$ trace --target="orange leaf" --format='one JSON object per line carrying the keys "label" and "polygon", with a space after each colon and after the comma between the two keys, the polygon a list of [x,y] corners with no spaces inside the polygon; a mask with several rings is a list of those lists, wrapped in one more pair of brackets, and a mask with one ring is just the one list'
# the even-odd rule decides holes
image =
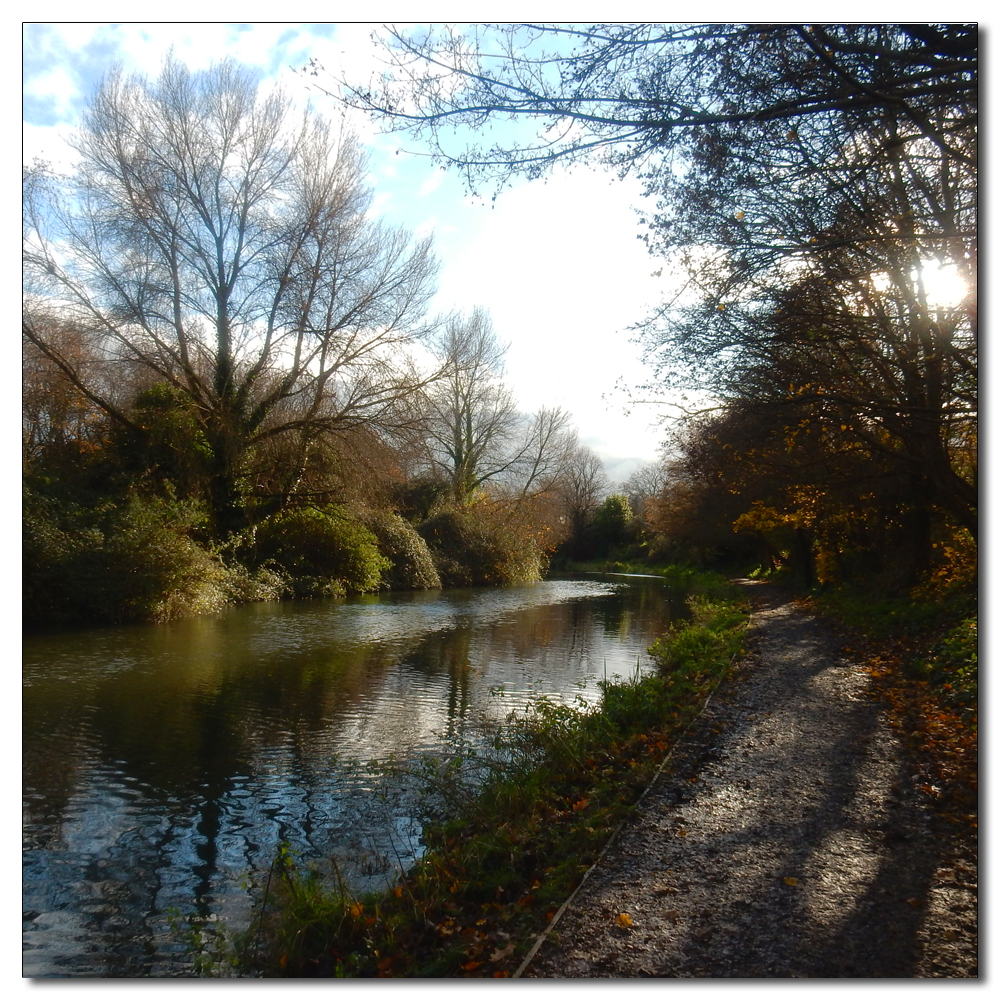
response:
{"label": "orange leaf", "polygon": [[791,877],[784,877],[783,882],[790,886],[797,886],[798,882],[797,878]]}
{"label": "orange leaf", "polygon": [[620,913],[615,917],[615,922],[618,927],[625,928],[629,928],[633,926],[633,923],[628,913]]}

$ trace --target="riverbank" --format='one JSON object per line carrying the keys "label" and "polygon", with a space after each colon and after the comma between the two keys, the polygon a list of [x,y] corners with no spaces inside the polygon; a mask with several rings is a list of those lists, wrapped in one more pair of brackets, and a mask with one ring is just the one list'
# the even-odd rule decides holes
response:
{"label": "riverbank", "polygon": [[499,729],[491,751],[429,767],[425,777],[441,807],[437,817],[424,827],[425,856],[389,892],[376,896],[356,897],[340,882],[297,871],[286,852],[278,859],[263,890],[261,915],[237,946],[238,961],[245,972],[275,976],[510,976],[516,971],[534,936],[553,916],[633,808],[671,748],[741,652],[747,616],[741,595],[716,577],[702,577],[703,593],[690,596],[691,620],[677,624],[652,649],[663,668],[659,674],[602,684],[602,700],[596,709],[536,699],[529,713]]}
{"label": "riverbank", "polygon": [[893,672],[871,643],[864,647],[773,587],[754,586],[753,654],[742,661],[737,680],[722,688],[674,756],[673,762],[524,971],[527,977],[830,978],[964,978],[977,976],[977,859],[974,736],[957,713],[947,716],[904,672]]}
{"label": "riverbank", "polygon": [[[755,646],[678,743],[678,738],[726,671],[702,677],[692,713],[657,731],[646,718],[596,753],[564,713],[543,709],[528,737],[534,747],[547,743],[562,774],[529,769],[498,785],[491,801],[428,831],[429,854],[387,897],[359,899],[296,873],[283,861],[272,875],[274,893],[251,958],[259,975],[627,977],[634,976],[972,977],[976,975],[976,740],[967,705],[948,708],[930,685],[891,652],[898,647],[835,630],[769,584],[747,585],[755,600]],[[712,602],[696,603],[694,628],[673,635],[674,665],[703,646],[697,636]],[[631,805],[647,787],[669,751],[667,768],[638,808]],[[586,764],[574,777],[565,765],[571,757]],[[561,904],[585,881],[564,913]]]}

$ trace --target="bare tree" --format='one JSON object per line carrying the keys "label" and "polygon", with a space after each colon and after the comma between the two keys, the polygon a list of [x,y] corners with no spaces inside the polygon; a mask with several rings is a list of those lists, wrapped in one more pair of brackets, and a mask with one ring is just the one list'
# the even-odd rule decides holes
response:
{"label": "bare tree", "polygon": [[585,446],[577,446],[566,465],[562,481],[561,492],[571,534],[578,537],[590,523],[596,510],[607,491],[609,484],[600,459],[593,450]]}
{"label": "bare tree", "polygon": [[476,308],[468,317],[457,312],[446,319],[432,346],[444,375],[426,390],[426,436],[431,467],[450,483],[456,501],[463,502],[489,481],[509,496],[525,498],[554,489],[576,438],[569,425],[569,414],[559,408],[543,408],[530,417],[521,412],[509,387],[503,382],[505,346],[498,341],[487,312]]}
{"label": "bare tree", "polygon": [[638,468],[622,483],[621,490],[628,498],[634,516],[644,522],[648,521],[648,501],[657,499],[666,484],[666,470],[662,461],[644,463]]}
{"label": "bare tree", "polygon": [[497,339],[487,312],[477,308],[467,317],[457,312],[449,316],[433,343],[433,349],[445,374],[427,393],[429,415],[427,430],[432,466],[451,483],[456,501],[462,501],[487,480],[507,471],[513,459],[508,448],[519,424],[519,413],[512,393],[502,380],[505,348]]}
{"label": "bare tree", "polygon": [[[196,74],[169,58],[157,80],[111,72],[100,84],[86,111],[75,144],[81,160],[68,179],[29,177],[26,212],[24,334],[88,399],[121,424],[131,424],[126,403],[107,388],[106,372],[118,366],[138,366],[190,399],[211,452],[209,495],[217,532],[224,535],[287,501],[318,437],[331,431],[392,420],[396,405],[421,385],[403,350],[420,323],[437,272],[429,241],[413,243],[408,234],[369,220],[364,158],[352,137],[338,136],[310,110],[298,115],[282,92],[264,93],[249,73],[228,62]],[[295,454],[276,496],[257,504],[241,479],[254,448],[280,437]],[[87,333],[85,356],[102,358],[105,377],[98,380],[49,334],[52,316]]]}
{"label": "bare tree", "polygon": [[537,497],[555,492],[566,476],[578,448],[577,432],[571,425],[571,415],[561,408],[543,407],[526,419],[516,458],[506,479],[510,489],[520,498]]}

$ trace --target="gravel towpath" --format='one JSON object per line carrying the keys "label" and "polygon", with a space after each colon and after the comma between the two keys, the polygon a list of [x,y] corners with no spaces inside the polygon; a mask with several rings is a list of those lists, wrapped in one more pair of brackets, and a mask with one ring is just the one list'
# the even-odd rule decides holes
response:
{"label": "gravel towpath", "polygon": [[750,654],[740,668],[740,675],[719,690],[629,822],[548,935],[522,977],[592,978],[651,977],[967,978],[977,976],[976,856],[936,833],[932,810],[917,786],[915,765],[872,695],[868,675],[844,656],[843,643],[828,627],[772,587],[746,583],[755,606]]}

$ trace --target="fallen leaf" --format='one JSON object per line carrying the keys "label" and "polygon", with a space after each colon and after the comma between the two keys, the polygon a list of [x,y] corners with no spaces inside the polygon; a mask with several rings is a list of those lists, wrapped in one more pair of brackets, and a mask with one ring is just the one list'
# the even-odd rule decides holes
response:
{"label": "fallen leaf", "polygon": [[359,903],[354,902],[351,907],[350,912],[352,916],[357,917],[362,913],[363,909],[363,905]]}
{"label": "fallen leaf", "polygon": [[618,927],[625,928],[629,928],[633,926],[633,923],[628,913],[620,913],[615,917],[615,922]]}
{"label": "fallen leaf", "polygon": [[495,962],[503,959],[513,953],[514,949],[514,944],[512,942],[502,949],[498,948],[490,955],[490,961]]}
{"label": "fallen leaf", "polygon": [[477,968],[483,964],[481,961],[471,961],[464,964],[460,967],[465,971],[472,971]]}
{"label": "fallen leaf", "polygon": [[798,882],[797,878],[791,877],[784,877],[783,881],[786,885],[793,886],[797,886]]}
{"label": "fallen leaf", "polygon": [[915,908],[919,907],[923,905],[923,901],[921,899],[913,897],[915,898],[910,898],[906,901],[910,906]]}

